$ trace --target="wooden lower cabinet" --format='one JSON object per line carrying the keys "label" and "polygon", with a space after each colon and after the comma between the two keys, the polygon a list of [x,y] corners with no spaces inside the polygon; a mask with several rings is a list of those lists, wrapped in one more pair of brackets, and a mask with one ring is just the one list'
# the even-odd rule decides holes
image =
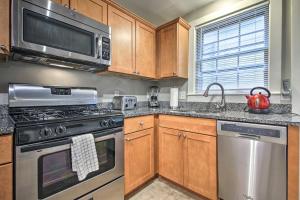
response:
{"label": "wooden lower cabinet", "polygon": [[11,200],[13,199],[12,184],[12,164],[10,163],[11,164],[0,165],[0,199],[3,200]]}
{"label": "wooden lower cabinet", "polygon": [[216,150],[216,137],[199,134],[195,133],[183,132],[184,146],[183,144],[184,160],[184,186],[189,189],[210,199],[217,199],[217,168],[216,161],[217,163]]}
{"label": "wooden lower cabinet", "polygon": [[159,127],[159,174],[164,177],[172,181],[181,185],[183,184],[183,153],[182,149],[183,145],[183,141],[178,130]]}
{"label": "wooden lower cabinet", "polygon": [[127,194],[143,184],[144,183],[149,180],[154,176],[154,127],[149,129],[143,130],[125,135],[125,194]]}
{"label": "wooden lower cabinet", "polygon": [[159,174],[164,177],[209,199],[217,200],[217,167],[216,162],[217,158],[216,151],[216,137],[214,136],[205,135],[198,133],[187,132],[174,129],[159,127]]}

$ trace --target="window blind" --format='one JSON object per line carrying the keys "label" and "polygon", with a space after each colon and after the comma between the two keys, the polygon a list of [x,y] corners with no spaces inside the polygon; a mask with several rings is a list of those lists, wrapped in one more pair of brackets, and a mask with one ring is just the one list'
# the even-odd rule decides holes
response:
{"label": "window blind", "polygon": [[269,77],[269,22],[269,5],[264,4],[219,21],[213,22],[196,29],[196,73],[195,88],[197,93],[203,92],[210,83],[219,82],[224,86],[225,90],[240,91],[246,90],[258,86],[268,87]]}

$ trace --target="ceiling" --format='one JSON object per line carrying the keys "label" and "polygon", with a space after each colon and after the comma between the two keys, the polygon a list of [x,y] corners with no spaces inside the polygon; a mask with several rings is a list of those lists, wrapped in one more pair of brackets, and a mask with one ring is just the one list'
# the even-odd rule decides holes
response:
{"label": "ceiling", "polygon": [[160,25],[178,17],[183,16],[198,8],[202,7],[214,1],[215,0],[114,0],[118,3],[136,14],[149,21],[156,25]]}

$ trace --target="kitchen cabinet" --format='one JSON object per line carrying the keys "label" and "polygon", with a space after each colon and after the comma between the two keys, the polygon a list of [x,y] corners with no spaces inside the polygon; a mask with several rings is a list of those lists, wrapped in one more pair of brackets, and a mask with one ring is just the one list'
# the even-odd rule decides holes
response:
{"label": "kitchen cabinet", "polygon": [[13,191],[12,189],[13,185],[12,181],[13,179],[12,168],[13,170],[12,163],[12,137],[11,135],[7,135],[5,136],[0,136],[0,186],[0,199],[3,200],[12,200],[13,198]]}
{"label": "kitchen cabinet", "polygon": [[0,42],[0,55],[7,55],[9,54],[10,44],[10,0],[1,0],[0,5],[0,23],[1,27]]}
{"label": "kitchen cabinet", "polygon": [[[217,199],[217,165],[216,142],[216,133],[212,134],[212,126],[216,131],[216,120],[195,118],[163,115],[159,115],[159,175],[166,178],[207,198],[212,199]],[[204,123],[208,124],[206,129]],[[194,132],[188,132],[187,130],[190,130]]]}
{"label": "kitchen cabinet", "polygon": [[0,165],[10,163],[12,162],[12,137],[11,135],[7,135],[5,136],[0,136]]}
{"label": "kitchen cabinet", "polygon": [[144,116],[129,118],[126,119],[124,123],[124,130],[125,134],[126,134],[142,130],[147,129],[154,127],[154,116],[152,115],[147,115],[149,116]]}
{"label": "kitchen cabinet", "polygon": [[7,164],[3,165],[0,165],[0,199],[3,200],[11,200],[13,199],[12,182],[12,164]]}
{"label": "kitchen cabinet", "polygon": [[142,77],[156,78],[156,48],[156,36],[155,29],[152,28],[138,21],[136,21],[136,71],[137,75],[144,76]]}
{"label": "kitchen cabinet", "polygon": [[168,23],[157,28],[158,46],[158,58],[159,78],[166,78],[173,77],[188,78],[188,59],[189,37],[189,33],[190,25],[181,18],[172,21]]}
{"label": "kitchen cabinet", "polygon": [[[70,0],[70,8],[90,18],[102,23],[107,24],[107,10],[108,4],[101,0]],[[65,0],[59,0],[62,1],[67,1]]]}
{"label": "kitchen cabinet", "polygon": [[209,136],[196,133],[183,132],[183,138],[184,142],[183,146],[184,156],[184,186],[189,189],[210,199],[217,199],[217,182],[216,147],[216,137]]}
{"label": "kitchen cabinet", "polygon": [[181,140],[181,136],[179,130],[165,128],[159,127],[159,174],[164,177],[178,184],[183,185],[183,167],[184,163],[183,162],[183,140]]}
{"label": "kitchen cabinet", "polygon": [[50,0],[56,3],[62,4],[63,6],[68,7],[70,6],[70,1],[68,0]]}
{"label": "kitchen cabinet", "polygon": [[108,69],[109,71],[122,73],[129,74],[135,74],[135,20],[134,18],[119,10],[114,7],[109,5],[108,8],[108,25],[111,26],[112,32],[112,65]]}
{"label": "kitchen cabinet", "polygon": [[288,191],[287,189],[288,195],[288,200],[298,200],[299,198],[299,144],[299,138],[300,140],[299,133],[299,127],[297,126],[289,126],[288,129],[288,154],[287,158],[288,162],[287,168],[288,166],[288,173],[287,171],[288,180],[287,185]]}
{"label": "kitchen cabinet", "polygon": [[125,195],[131,192],[149,180],[154,176],[154,118],[153,114],[148,116],[145,116],[129,118],[125,119],[124,125],[125,139],[125,155],[124,153],[125,161]]}
{"label": "kitchen cabinet", "polygon": [[132,133],[125,136],[125,194],[127,194],[135,189],[150,179],[154,176],[154,145],[153,141],[154,133],[154,128],[148,129]]}

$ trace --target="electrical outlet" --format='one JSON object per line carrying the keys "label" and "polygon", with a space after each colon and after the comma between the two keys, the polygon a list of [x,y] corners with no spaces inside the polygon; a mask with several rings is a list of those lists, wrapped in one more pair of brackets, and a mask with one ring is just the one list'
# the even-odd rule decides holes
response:
{"label": "electrical outlet", "polygon": [[114,92],[114,96],[119,96],[120,95],[120,91],[119,90],[115,90]]}
{"label": "electrical outlet", "polygon": [[186,91],[180,91],[179,94],[179,99],[183,100],[186,99]]}

